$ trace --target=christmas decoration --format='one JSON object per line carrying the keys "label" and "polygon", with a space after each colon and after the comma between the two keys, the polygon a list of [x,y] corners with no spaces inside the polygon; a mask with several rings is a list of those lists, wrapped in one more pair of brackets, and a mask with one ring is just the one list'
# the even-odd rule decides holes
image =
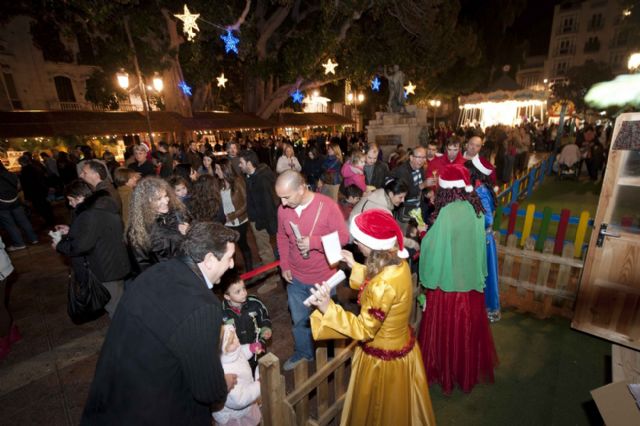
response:
{"label": "christmas decoration", "polygon": [[304,96],[300,91],[299,89],[295,89],[297,90],[291,94],[292,98],[294,103],[302,103]]}
{"label": "christmas decoration", "polygon": [[226,34],[219,37],[224,41],[225,45],[225,52],[228,53],[232,51],[238,54],[238,48],[237,46],[239,42],[239,39],[233,35],[233,33],[231,29],[226,29]]}
{"label": "christmas decoration", "polygon": [[378,92],[380,89],[381,82],[377,75],[376,75],[372,81],[371,80],[371,84],[372,90]]}
{"label": "christmas decoration", "polygon": [[196,35],[195,31],[199,31],[199,28],[196,22],[200,15],[198,14],[191,14],[186,4],[184,6],[184,14],[174,14],[174,16],[183,22],[183,31],[187,36],[187,41],[193,41]]}
{"label": "christmas decoration", "polygon": [[330,59],[324,64],[321,65],[325,68],[325,75],[331,73],[335,75],[335,69],[338,65],[338,63],[335,63]]}
{"label": "christmas decoration", "polygon": [[410,80],[408,86],[404,86],[407,96],[408,95],[410,94],[415,95],[415,90],[416,88],[415,84],[414,86]]}
{"label": "christmas decoration", "polygon": [[227,77],[226,79],[223,72],[219,77],[216,78],[218,82],[217,85],[219,87],[226,87],[226,85],[225,85],[228,80]]}
{"label": "christmas decoration", "polygon": [[192,88],[185,83],[187,82],[181,81],[178,85],[178,86],[182,91],[185,95],[190,96],[192,95],[191,89]]}

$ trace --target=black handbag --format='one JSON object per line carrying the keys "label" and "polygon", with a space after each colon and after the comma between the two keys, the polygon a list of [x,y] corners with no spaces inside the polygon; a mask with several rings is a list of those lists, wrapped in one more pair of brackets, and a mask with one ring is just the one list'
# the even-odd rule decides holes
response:
{"label": "black handbag", "polygon": [[68,290],[68,315],[74,323],[78,324],[90,321],[98,317],[103,314],[104,308],[111,298],[110,294],[90,269],[87,259],[85,258],[83,264],[84,270],[82,276],[78,276],[72,271],[70,278]]}

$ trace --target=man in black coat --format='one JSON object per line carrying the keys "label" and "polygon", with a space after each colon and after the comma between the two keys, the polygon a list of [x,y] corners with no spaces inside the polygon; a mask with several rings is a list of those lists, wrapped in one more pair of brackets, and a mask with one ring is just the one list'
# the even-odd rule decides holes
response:
{"label": "man in black coat", "polygon": [[424,166],[427,156],[425,147],[417,146],[413,150],[409,157],[409,161],[404,162],[394,169],[390,174],[395,178],[401,180],[408,186],[409,190],[407,193],[404,203],[402,221],[408,221],[408,211],[419,207],[422,190],[427,187],[427,182],[425,179]]}
{"label": "man in black coat", "polygon": [[274,187],[276,178],[274,172],[258,160],[257,154],[251,150],[245,150],[240,153],[239,167],[246,178],[247,200],[247,213],[256,241],[258,250],[263,264],[272,263],[275,259],[270,241],[270,236],[277,234],[277,207]]}
{"label": "man in black coat", "polygon": [[386,178],[389,174],[389,170],[387,165],[378,159],[379,155],[379,147],[374,143],[370,143],[368,149],[365,162],[364,170],[366,185],[375,187],[377,189],[384,187]]}
{"label": "man in black coat", "polygon": [[225,403],[227,392],[235,386],[236,375],[225,375],[219,358],[222,321],[221,303],[211,290],[227,269],[233,267],[234,243],[238,238],[237,232],[211,222],[193,222],[182,246],[184,256],[154,265],[143,273],[127,288],[108,331],[97,365],[95,375],[81,421],[83,425],[212,425],[211,409]]}
{"label": "man in black coat", "polygon": [[18,160],[21,167],[20,180],[25,199],[31,202],[34,209],[44,219],[46,226],[50,227],[54,225],[54,218],[52,206],[47,199],[49,191],[48,181],[46,177],[44,169],[33,164],[29,157],[22,155]]}

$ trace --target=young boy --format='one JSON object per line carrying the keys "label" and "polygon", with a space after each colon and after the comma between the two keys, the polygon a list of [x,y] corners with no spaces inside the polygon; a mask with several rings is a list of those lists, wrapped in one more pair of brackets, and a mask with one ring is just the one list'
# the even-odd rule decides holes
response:
{"label": "young boy", "polygon": [[353,208],[360,200],[363,195],[363,191],[358,186],[354,185],[350,185],[345,187],[343,192],[344,198],[339,204],[342,213],[345,220],[348,220],[349,217]]}
{"label": "young boy", "polygon": [[256,296],[248,296],[244,281],[240,277],[235,269],[231,269],[222,277],[221,288],[224,293],[223,308],[223,323],[234,325],[240,344],[251,344],[251,350],[255,355],[249,361],[254,372],[257,365],[257,355],[266,352],[266,343],[272,336],[271,321],[266,307]]}

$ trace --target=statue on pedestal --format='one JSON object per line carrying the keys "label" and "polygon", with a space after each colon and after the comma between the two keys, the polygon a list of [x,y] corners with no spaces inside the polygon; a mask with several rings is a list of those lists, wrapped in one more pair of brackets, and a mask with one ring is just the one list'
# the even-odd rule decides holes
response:
{"label": "statue on pedestal", "polygon": [[398,65],[393,65],[393,74],[388,74],[386,65],[385,67],[384,76],[388,79],[389,87],[388,112],[399,113],[401,112],[406,113],[404,92],[404,84],[405,74],[400,70]]}

